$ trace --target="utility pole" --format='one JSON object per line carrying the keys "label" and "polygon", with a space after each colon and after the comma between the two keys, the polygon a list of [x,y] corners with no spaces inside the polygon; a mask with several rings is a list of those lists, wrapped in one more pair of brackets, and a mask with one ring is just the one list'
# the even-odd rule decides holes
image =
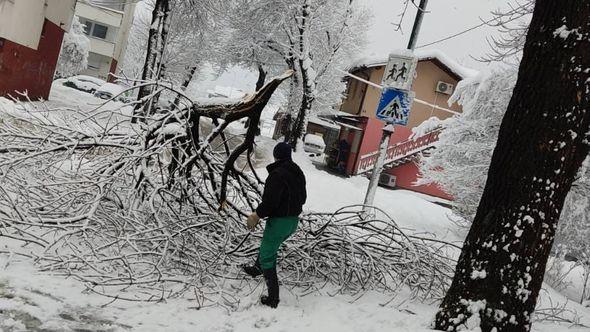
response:
{"label": "utility pole", "polygon": [[[368,186],[364,201],[364,212],[367,213],[369,206],[373,205],[376,191],[379,182],[379,178],[383,170],[384,163],[391,135],[393,134],[395,129],[393,122],[387,122],[383,129],[382,136],[379,148],[379,154],[374,166],[370,179],[369,186]],[[414,23],[410,39],[408,45],[408,50],[413,51],[415,47],[421,26],[425,10],[428,0],[421,0],[417,14]],[[385,86],[385,84],[387,72],[384,72],[383,83],[382,85]],[[415,75],[412,71],[409,75]],[[403,89],[410,89],[409,86]]]}
{"label": "utility pole", "polygon": [[408,49],[413,51],[415,48],[422,22],[424,13],[428,2],[428,0],[421,0],[419,6],[413,26],[409,42],[407,48]]}

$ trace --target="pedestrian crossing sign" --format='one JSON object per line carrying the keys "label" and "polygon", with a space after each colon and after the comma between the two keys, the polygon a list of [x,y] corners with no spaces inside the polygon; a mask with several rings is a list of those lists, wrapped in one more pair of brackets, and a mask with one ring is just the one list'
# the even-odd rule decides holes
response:
{"label": "pedestrian crossing sign", "polygon": [[383,90],[376,115],[378,119],[380,119],[386,122],[401,125],[407,125],[411,106],[414,98],[414,92],[410,91],[405,91],[394,89],[386,89]]}

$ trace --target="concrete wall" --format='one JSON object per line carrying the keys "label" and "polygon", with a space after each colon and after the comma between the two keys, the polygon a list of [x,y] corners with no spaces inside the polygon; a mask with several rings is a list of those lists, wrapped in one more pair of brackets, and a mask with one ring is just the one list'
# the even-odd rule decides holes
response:
{"label": "concrete wall", "polygon": [[36,50],[37,50],[40,40],[45,18],[64,31],[69,31],[74,12],[75,0],[21,0],[17,1],[0,1],[0,37],[17,44]]}
{"label": "concrete wall", "polygon": [[36,50],[7,40],[0,42],[0,96],[10,95],[18,97],[15,91],[26,92],[31,99],[46,99],[48,98],[64,33],[62,29],[49,20],[44,20],[43,31]]}
{"label": "concrete wall", "polygon": [[90,5],[84,2],[80,1],[76,7],[75,13],[77,16],[85,18],[102,24],[111,26],[116,27],[120,27],[123,19],[123,13],[119,11],[104,8]]}
{"label": "concrete wall", "polygon": [[[352,114],[359,115],[361,114],[361,108],[368,85],[359,81],[355,79],[349,79],[346,94],[340,108],[341,111]],[[364,69],[353,72],[354,75],[364,79],[368,80],[370,75],[371,69]]]}
{"label": "concrete wall", "polygon": [[99,78],[104,80],[108,80],[108,74],[110,71],[112,64],[114,60],[110,57],[105,56],[96,53],[90,52],[88,60],[89,64],[98,65],[98,68],[92,68],[89,66],[88,68],[81,72],[81,74],[87,75]]}
{"label": "concrete wall", "polygon": [[125,8],[123,17],[122,22],[118,30],[117,40],[114,53],[114,59],[118,62],[122,62],[124,58],[128,44],[128,40],[131,29],[133,22],[136,4],[132,2],[126,5]]}
{"label": "concrete wall", "polygon": [[[448,102],[450,95],[440,93],[435,91],[436,85],[439,81],[450,83],[456,86],[459,80],[444,70],[433,60],[419,61],[417,69],[418,74],[413,83],[413,90],[416,94],[416,98],[420,99],[443,108],[449,109],[458,113],[462,112],[461,107],[455,103],[448,107]],[[433,116],[443,120],[455,114],[445,111],[423,104],[414,102],[411,110],[408,127],[413,128]]]}
{"label": "concrete wall", "polygon": [[36,50],[38,46],[44,22],[45,7],[43,1],[24,1],[0,1],[0,37],[17,44]]}
{"label": "concrete wall", "polygon": [[56,25],[66,32],[69,32],[73,18],[73,14],[75,10],[77,0],[45,0],[46,4],[46,9],[45,16],[48,20]]}
{"label": "concrete wall", "polygon": [[115,46],[115,44],[98,38],[96,38],[89,36],[90,44],[90,48],[91,52],[102,55],[106,57],[112,58],[114,54]]}

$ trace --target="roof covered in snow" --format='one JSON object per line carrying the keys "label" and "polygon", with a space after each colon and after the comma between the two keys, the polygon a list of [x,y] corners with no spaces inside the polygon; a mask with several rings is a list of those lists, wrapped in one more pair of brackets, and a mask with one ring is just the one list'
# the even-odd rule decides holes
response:
{"label": "roof covered in snow", "polygon": [[[479,72],[461,65],[453,59],[439,50],[433,49],[431,50],[415,50],[414,53],[418,58],[419,61],[436,60],[444,66],[450,71],[461,78],[466,78],[476,76]],[[389,54],[409,55],[409,50],[394,50],[388,53],[378,54],[373,54],[355,59],[349,66],[348,69],[351,70],[357,68],[365,67],[369,68],[374,67],[384,66],[388,63]]]}

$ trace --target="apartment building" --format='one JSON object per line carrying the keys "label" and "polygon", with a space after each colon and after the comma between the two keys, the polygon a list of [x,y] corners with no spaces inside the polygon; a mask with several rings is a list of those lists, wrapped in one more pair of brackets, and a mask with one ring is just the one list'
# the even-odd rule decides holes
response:
{"label": "apartment building", "polygon": [[88,36],[91,43],[91,47],[88,59],[88,68],[82,73],[84,74],[100,78],[105,80],[112,81],[113,77],[108,74],[111,73],[116,74],[119,64],[125,55],[130,29],[133,22],[133,18],[137,0],[123,0],[119,1],[99,0],[79,0],[76,6],[75,14],[79,17],[81,23],[85,25],[85,32]]}

